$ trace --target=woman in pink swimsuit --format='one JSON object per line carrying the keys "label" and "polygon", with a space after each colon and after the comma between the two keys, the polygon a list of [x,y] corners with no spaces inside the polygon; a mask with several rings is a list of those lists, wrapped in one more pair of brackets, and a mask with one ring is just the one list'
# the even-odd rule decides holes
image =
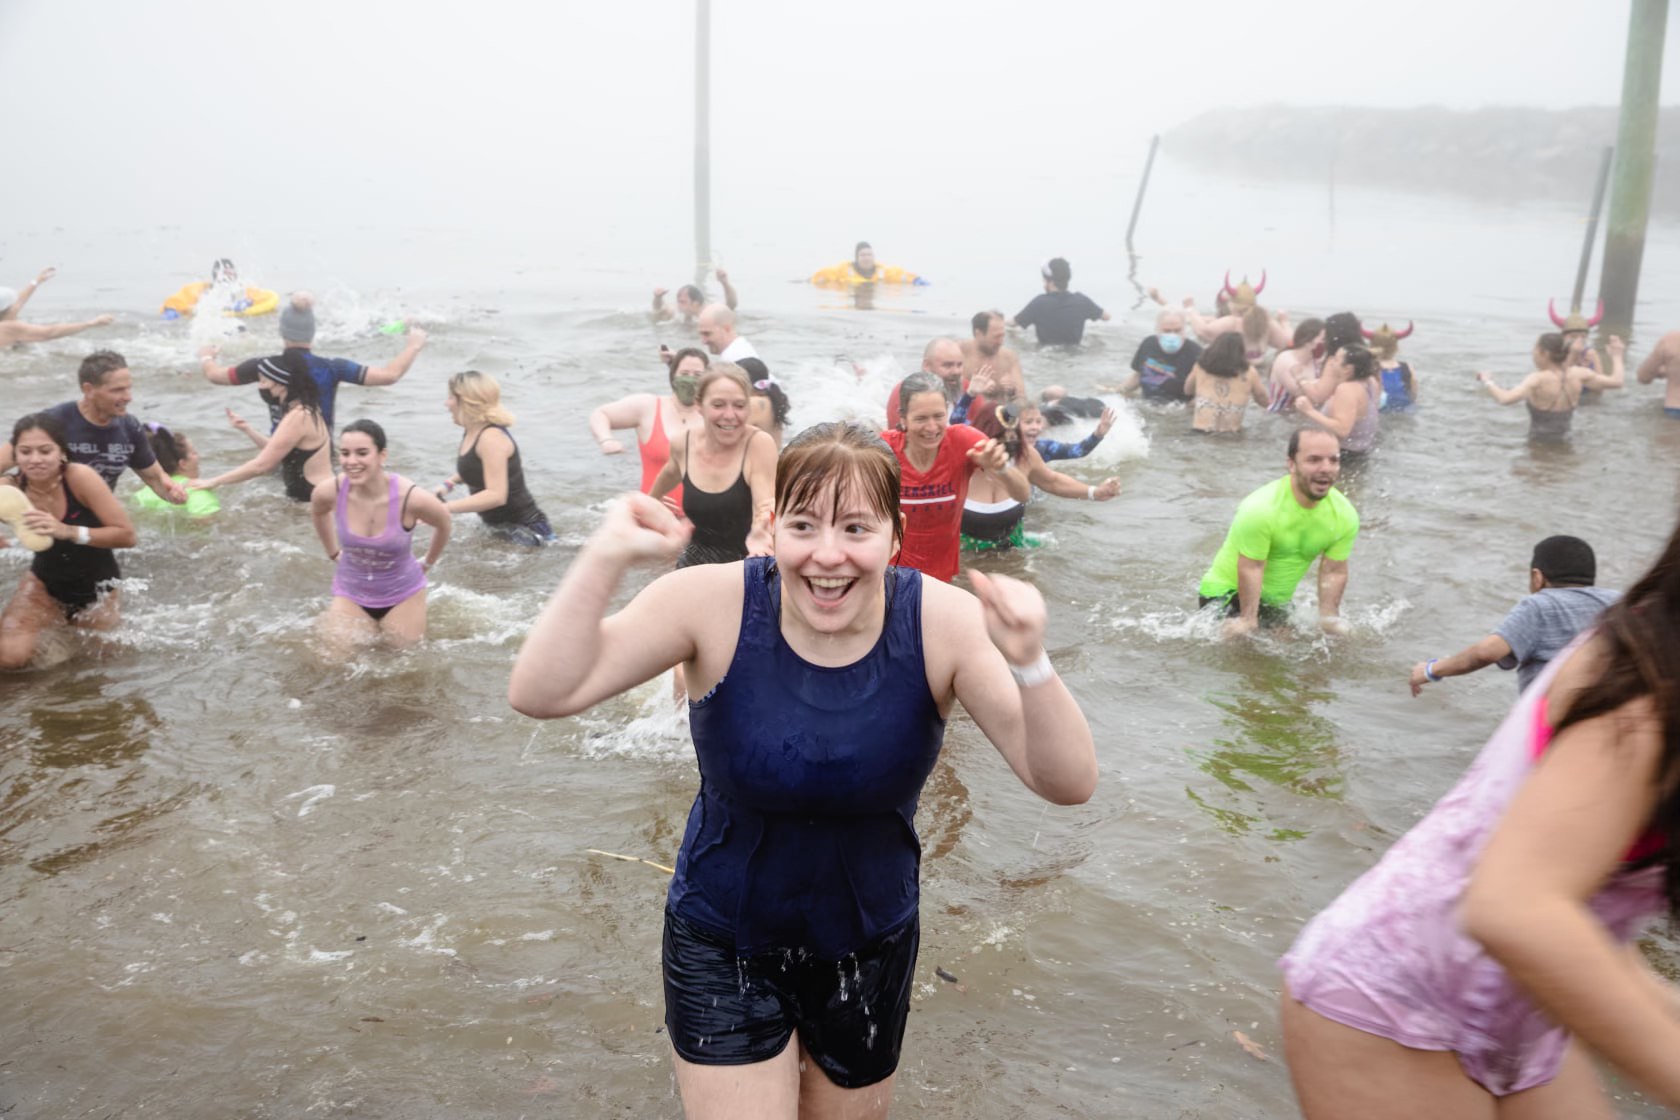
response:
{"label": "woman in pink swimsuit", "polygon": [[[353,648],[382,639],[399,649],[418,642],[425,634],[427,575],[449,540],[452,518],[440,499],[403,477],[386,473],[386,438],[381,426],[369,420],[356,420],[341,432],[339,453],[343,476],[322,481],[312,495],[313,522],[329,558],[336,563],[331,603],[322,618],[322,631],[331,652],[341,656]],[[424,559],[417,562],[412,554],[412,530],[423,520],[434,530]]]}
{"label": "woman in pink swimsuit", "polygon": [[1613,1115],[1574,1036],[1672,1108],[1680,1107],[1680,995],[1648,969],[1633,942],[1647,921],[1680,903],[1680,861],[1669,839],[1680,835],[1680,592],[1680,534],[1677,529],[1657,564],[1589,631],[1538,676],[1457,785],[1366,874],[1310,923],[1281,963],[1287,980],[1281,1013],[1288,1059],[1304,1116],[1325,1118],[1465,1120],[1579,1120]]}
{"label": "woman in pink swimsuit", "polygon": [[[636,393],[596,408],[589,417],[589,431],[604,455],[622,454],[625,448],[612,434],[617,430],[634,429],[642,462],[641,491],[647,494],[669,458],[671,445],[682,441],[685,433],[695,433],[704,427],[697,399],[699,380],[710,364],[706,351],[695,348],[684,348],[672,354],[662,348],[661,356],[666,360],[671,391],[668,395]],[[681,486],[673,494],[674,500],[681,501]]]}

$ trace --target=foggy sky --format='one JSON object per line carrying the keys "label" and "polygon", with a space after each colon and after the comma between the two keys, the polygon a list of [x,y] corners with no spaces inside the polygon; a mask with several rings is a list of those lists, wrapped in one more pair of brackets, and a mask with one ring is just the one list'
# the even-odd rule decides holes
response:
{"label": "foggy sky", "polygon": [[[152,4],[0,0],[0,70],[10,143],[0,198],[12,230],[231,221],[281,230],[300,215],[351,224],[517,225],[539,212],[583,226],[688,204],[694,7],[688,0],[583,4],[294,2],[246,6],[201,0]],[[823,4],[714,0],[713,154],[719,210],[800,195],[834,207],[859,192],[989,189],[1005,200],[1072,174],[1132,176],[1148,137],[1211,107],[1271,103],[1473,107],[1491,104],[1560,107],[1618,102],[1628,3],[1539,6],[1519,0],[1421,0],[1387,9],[1332,0],[1255,3],[1049,5],[863,0]],[[1680,13],[1670,13],[1664,98],[1680,96]]]}

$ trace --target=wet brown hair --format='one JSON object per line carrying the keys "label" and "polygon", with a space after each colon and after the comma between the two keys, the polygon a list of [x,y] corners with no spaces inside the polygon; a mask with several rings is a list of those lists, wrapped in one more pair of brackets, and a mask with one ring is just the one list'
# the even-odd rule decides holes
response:
{"label": "wet brown hair", "polygon": [[1677,525],[1655,565],[1598,619],[1598,638],[1606,652],[1600,676],[1577,694],[1555,728],[1558,733],[1573,725],[1614,713],[1631,701],[1649,697],[1661,723],[1662,748],[1656,783],[1661,793],[1649,827],[1664,838],[1663,848],[1652,860],[1664,867],[1664,884],[1671,915],[1680,918],[1680,643],[1673,638],[1680,626],[1680,529]]}
{"label": "wet brown hair", "polygon": [[777,518],[795,511],[819,509],[826,498],[837,512],[848,498],[860,499],[867,508],[889,522],[895,547],[902,545],[903,522],[900,513],[900,466],[896,454],[872,428],[850,422],[828,422],[805,429],[784,447],[778,460],[774,494],[774,508]]}
{"label": "wet brown hair", "polygon": [[1536,346],[1545,356],[1560,366],[1566,361],[1568,354],[1568,345],[1562,333],[1549,332],[1540,335],[1537,341]]}

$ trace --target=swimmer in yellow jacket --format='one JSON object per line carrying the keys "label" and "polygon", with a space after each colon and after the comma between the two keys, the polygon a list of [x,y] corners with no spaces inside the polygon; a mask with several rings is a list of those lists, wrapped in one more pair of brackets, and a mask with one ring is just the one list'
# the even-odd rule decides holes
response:
{"label": "swimmer in yellow jacket", "polygon": [[161,312],[165,319],[176,319],[193,314],[204,293],[214,287],[230,288],[232,297],[224,310],[226,314],[248,317],[272,312],[278,307],[278,295],[274,291],[253,287],[237,288],[238,278],[234,263],[229,258],[220,258],[213,264],[211,281],[194,281],[183,286],[164,301]]}
{"label": "swimmer in yellow jacket", "polygon": [[812,275],[810,282],[821,287],[848,288],[871,283],[926,285],[928,281],[902,268],[877,264],[871,245],[865,241],[858,243],[853,260],[819,270]]}

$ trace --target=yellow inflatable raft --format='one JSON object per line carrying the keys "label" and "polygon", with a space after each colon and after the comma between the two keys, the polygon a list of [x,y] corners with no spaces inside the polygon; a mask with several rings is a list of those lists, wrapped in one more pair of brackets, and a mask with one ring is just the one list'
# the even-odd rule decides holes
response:
{"label": "yellow inflatable raft", "polygon": [[[222,314],[227,316],[250,317],[272,313],[278,308],[279,296],[275,291],[246,286],[242,297],[232,306],[224,309]],[[211,284],[205,281],[196,281],[183,286],[163,302],[162,311],[163,317],[173,319],[194,314],[198,303]]]}
{"label": "yellow inflatable raft", "polygon": [[917,284],[919,279],[918,275],[896,266],[877,265],[872,276],[867,277],[858,272],[853,261],[846,261],[833,266],[817,270],[811,277],[811,283],[818,286],[843,289],[869,283],[902,284]]}

